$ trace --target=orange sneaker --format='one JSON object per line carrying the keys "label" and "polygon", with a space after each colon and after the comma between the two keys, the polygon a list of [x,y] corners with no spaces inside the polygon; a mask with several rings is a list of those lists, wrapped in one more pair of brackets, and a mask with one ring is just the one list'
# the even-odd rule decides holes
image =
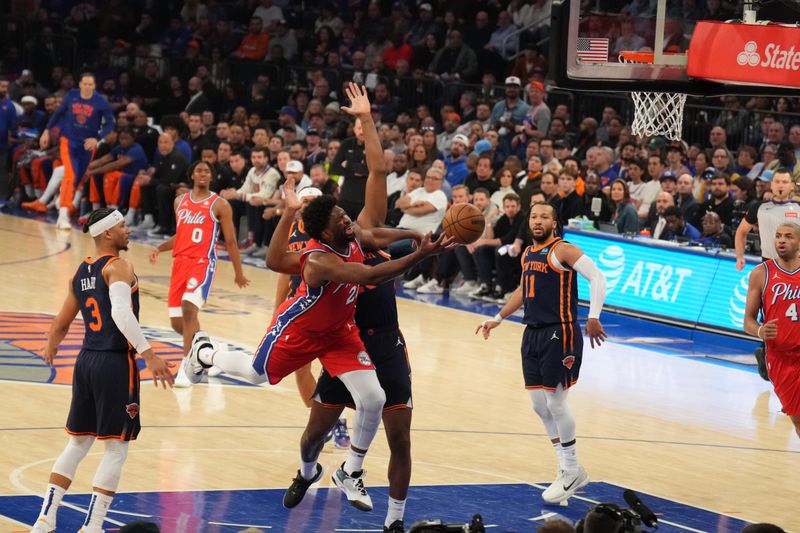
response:
{"label": "orange sneaker", "polygon": [[46,205],[42,203],[39,199],[29,202],[24,202],[20,204],[22,208],[26,210],[31,211],[38,213],[46,213],[48,210]]}

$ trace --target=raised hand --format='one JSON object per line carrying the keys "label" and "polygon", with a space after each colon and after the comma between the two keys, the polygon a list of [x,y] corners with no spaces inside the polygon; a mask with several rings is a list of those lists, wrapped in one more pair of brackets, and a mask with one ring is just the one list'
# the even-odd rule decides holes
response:
{"label": "raised hand", "polygon": [[287,179],[283,186],[283,192],[286,211],[291,211],[295,212],[301,207],[301,203],[296,194],[296,182],[292,179]]}
{"label": "raised hand", "polygon": [[342,106],[341,109],[349,114],[358,117],[371,114],[371,108],[366,87],[357,85],[357,84],[351,81],[345,89],[346,94],[351,102],[351,107]]}

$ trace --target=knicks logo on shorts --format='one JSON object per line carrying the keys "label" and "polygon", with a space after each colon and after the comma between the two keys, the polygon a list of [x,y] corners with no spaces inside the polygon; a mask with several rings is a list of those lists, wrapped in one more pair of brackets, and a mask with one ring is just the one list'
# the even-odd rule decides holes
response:
{"label": "knicks logo on shorts", "polygon": [[562,361],[563,364],[566,368],[571,370],[574,364],[576,358],[572,355],[570,355],[565,357]]}
{"label": "knicks logo on shorts", "polygon": [[360,351],[357,356],[358,362],[364,366],[371,366],[372,364],[369,355],[364,351]]}
{"label": "knicks logo on shorts", "polygon": [[133,419],[139,414],[139,407],[137,403],[133,403],[126,405],[126,411],[132,420]]}

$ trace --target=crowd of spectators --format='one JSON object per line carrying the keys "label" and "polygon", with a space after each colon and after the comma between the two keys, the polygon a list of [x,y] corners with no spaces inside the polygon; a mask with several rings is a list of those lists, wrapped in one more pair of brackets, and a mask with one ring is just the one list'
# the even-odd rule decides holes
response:
{"label": "crowd of spectators", "polygon": [[[453,292],[490,301],[504,301],[519,280],[519,254],[530,241],[525,215],[532,201],[551,202],[562,226],[590,224],[603,231],[694,243],[709,247],[729,247],[738,223],[753,205],[770,196],[770,180],[777,168],[788,169],[795,182],[800,171],[800,119],[791,114],[797,99],[724,97],[717,113],[709,117],[709,137],[697,143],[634,138],[622,110],[608,105],[597,115],[572,116],[577,106],[552,101],[546,79],[547,0],[478,0],[466,3],[397,1],[393,3],[330,0],[314,5],[272,0],[247,1],[197,0],[146,4],[115,1],[77,3],[44,2],[29,15],[28,28],[37,28],[26,63],[19,49],[8,47],[0,67],[1,201],[44,213],[56,205],[60,177],[58,147],[40,151],[38,141],[48,120],[85,70],[93,73],[98,92],[107,99],[116,117],[115,131],[102,140],[74,206],[79,216],[102,204],[125,210],[128,224],[157,237],[174,232],[173,199],[188,188],[187,166],[202,158],[217,169],[212,188],[232,204],[243,251],[263,258],[282,209],[280,184],[288,177],[333,195],[353,219],[362,207],[367,173],[361,129],[342,112],[344,83],[353,80],[367,86],[388,169],[388,224],[435,232],[451,203],[473,202],[488,221],[481,240],[424,265],[405,286],[423,293]],[[56,44],[63,33],[74,37],[82,63],[69,69]],[[631,25],[620,19],[617,38],[635,41]],[[445,89],[434,95],[427,94],[425,80],[438,80]],[[397,243],[391,252],[405,254],[409,243]],[[681,4],[702,11],[699,1],[685,0]]]}

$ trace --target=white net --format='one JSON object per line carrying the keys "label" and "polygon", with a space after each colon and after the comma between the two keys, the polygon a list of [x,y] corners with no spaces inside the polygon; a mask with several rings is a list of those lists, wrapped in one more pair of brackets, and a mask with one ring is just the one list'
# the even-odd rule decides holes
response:
{"label": "white net", "polygon": [[[660,135],[672,140],[681,140],[684,109],[687,95],[680,93],[648,92],[633,91],[631,95],[634,105],[634,120],[631,127],[633,135],[650,137]],[[652,62],[652,54],[622,52],[619,61],[625,63],[643,63],[647,61]]]}

